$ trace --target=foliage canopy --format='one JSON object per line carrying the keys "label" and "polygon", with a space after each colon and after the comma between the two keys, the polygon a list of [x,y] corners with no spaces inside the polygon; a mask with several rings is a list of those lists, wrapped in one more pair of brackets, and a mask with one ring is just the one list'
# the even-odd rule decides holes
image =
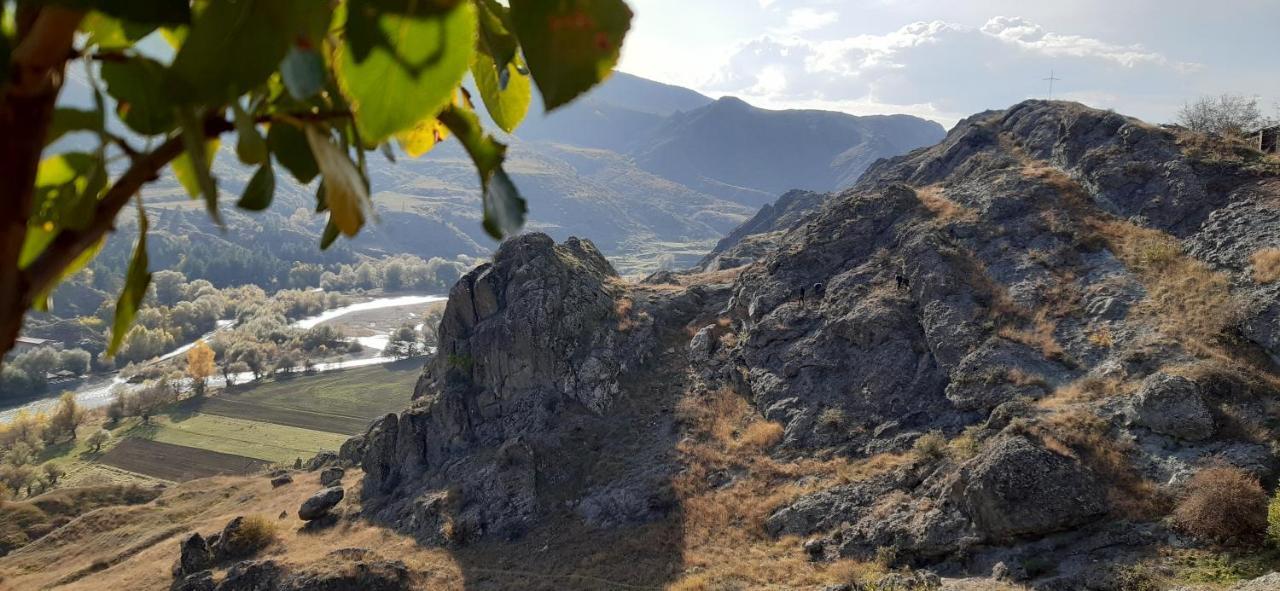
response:
{"label": "foliage canopy", "polygon": [[[483,192],[484,229],[499,239],[521,228],[527,206],[503,168],[506,146],[487,132],[464,79],[469,75],[490,119],[505,132],[514,131],[527,112],[536,85],[548,110],[564,105],[605,78],[615,66],[632,14],[623,0],[367,0],[0,0],[0,179],[0,352],[10,349],[28,308],[43,308],[58,281],[84,267],[101,248],[122,209],[167,168],[220,224],[220,192],[211,165],[223,135],[234,131],[235,158],[256,170],[235,205],[254,212],[270,207],[279,174],[288,174],[304,185],[319,177],[315,210],[329,219],[319,247],[326,248],[340,235],[354,236],[374,217],[366,157],[374,150],[394,160],[393,144],[415,158],[452,135],[473,159]],[[149,285],[144,202],[136,199],[140,233],[117,308],[110,351],[117,350]],[[71,67],[81,67],[95,101],[92,109],[59,108],[56,100]],[[72,132],[87,132],[98,139],[91,150],[49,154],[48,145]]]}

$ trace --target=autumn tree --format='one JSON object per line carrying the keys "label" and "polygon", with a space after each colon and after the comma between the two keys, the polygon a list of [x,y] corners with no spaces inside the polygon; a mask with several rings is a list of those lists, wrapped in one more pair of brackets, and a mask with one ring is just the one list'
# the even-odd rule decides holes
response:
{"label": "autumn tree", "polygon": [[76,430],[84,422],[85,416],[84,410],[79,405],[73,393],[65,391],[60,397],[54,412],[50,417],[47,429],[51,434],[51,439],[55,439],[63,435],[69,435],[72,440],[76,440]]}
{"label": "autumn tree", "polygon": [[[304,186],[320,177],[315,210],[328,218],[319,246],[325,249],[340,236],[354,237],[373,216],[367,160],[369,153],[420,155],[447,137],[457,138],[475,165],[481,189],[484,230],[498,239],[521,228],[527,206],[503,168],[506,146],[487,133],[463,78],[469,74],[490,118],[502,131],[512,132],[526,114],[536,85],[548,110],[562,106],[604,79],[615,65],[633,13],[620,0],[290,0],[27,0],[0,7],[0,152],[0,324],[0,354],[12,348],[28,308],[44,308],[58,281],[84,267],[100,249],[129,203],[135,202],[138,236],[114,313],[108,352],[118,351],[151,281],[147,249],[149,220],[139,190],[169,170],[219,224],[223,205],[212,165],[223,135],[235,143],[235,158],[255,170],[235,205],[254,212],[271,207],[279,175],[286,172]],[[91,109],[59,107],[58,99],[72,66],[94,100]],[[49,148],[62,135],[80,131],[97,140],[92,148],[54,153]],[[165,39],[173,51],[143,51],[137,44],[142,38]]]}
{"label": "autumn tree", "polygon": [[215,373],[215,353],[204,340],[199,340],[187,351],[186,358],[187,362],[186,373],[187,377],[191,379],[196,395],[203,395],[208,378]]}
{"label": "autumn tree", "polygon": [[110,432],[105,429],[99,429],[90,435],[86,440],[86,444],[91,448],[94,453],[100,452],[103,445],[110,441],[111,436]]}

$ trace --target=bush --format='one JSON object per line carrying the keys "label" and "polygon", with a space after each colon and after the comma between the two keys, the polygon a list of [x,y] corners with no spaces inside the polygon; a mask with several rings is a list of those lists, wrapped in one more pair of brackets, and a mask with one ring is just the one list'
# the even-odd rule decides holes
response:
{"label": "bush", "polygon": [[819,416],[817,420],[819,428],[824,430],[833,431],[843,426],[845,422],[846,418],[845,414],[842,409],[836,408],[826,408]]}
{"label": "bush", "polygon": [[270,545],[276,539],[276,523],[262,515],[250,515],[244,519],[239,529],[234,532],[230,543],[230,547],[238,548],[250,554]]}
{"label": "bush", "polygon": [[944,435],[939,431],[931,431],[916,439],[913,445],[913,449],[920,457],[933,460],[942,459],[947,453],[947,441]]}
{"label": "bush", "polygon": [[1231,466],[1212,466],[1198,471],[1186,485],[1186,493],[1175,509],[1173,516],[1176,527],[1201,540],[1222,543],[1244,542],[1258,539],[1268,527],[1268,499],[1258,480],[1247,472]]}
{"label": "bush", "polygon": [[1280,547],[1280,487],[1278,487],[1268,506],[1267,515],[1267,536],[1268,540],[1273,546]]}

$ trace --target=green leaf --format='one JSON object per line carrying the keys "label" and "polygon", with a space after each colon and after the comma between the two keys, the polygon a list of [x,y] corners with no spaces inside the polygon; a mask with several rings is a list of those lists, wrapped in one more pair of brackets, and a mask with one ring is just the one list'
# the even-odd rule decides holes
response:
{"label": "green leaf", "polygon": [[124,49],[130,47],[156,29],[156,24],[137,23],[130,21],[124,21],[99,12],[95,11],[88,14],[81,23],[80,30],[87,33],[86,46],[91,47],[95,46],[101,49]]}
{"label": "green leaf", "polygon": [[172,92],[178,102],[217,104],[242,94],[266,81],[279,65],[299,29],[307,25],[302,17],[306,12],[325,9],[324,0],[209,0],[207,6],[194,21],[171,66]]}
{"label": "green leaf", "polygon": [[461,106],[451,105],[441,112],[439,119],[458,139],[471,157],[479,173],[483,192],[484,228],[494,239],[501,239],[518,231],[523,225],[528,206],[501,167],[507,147],[484,132],[475,113]]}
{"label": "green leaf", "polygon": [[290,124],[281,122],[272,124],[269,128],[267,142],[270,149],[276,160],[290,172],[298,182],[305,185],[311,182],[318,175],[319,170],[304,133],[298,128]]}
{"label": "green leaf", "polygon": [[63,228],[82,229],[92,220],[98,198],[106,184],[106,169],[100,152],[95,155],[75,152],[51,156],[42,160],[38,166],[32,202],[33,210],[28,220],[28,229],[19,258],[19,268],[28,268]]}
{"label": "green leaf", "polygon": [[477,10],[479,30],[478,45],[480,51],[488,54],[495,64],[496,70],[500,72],[505,66],[513,61],[519,48],[519,42],[511,30],[509,9],[494,0],[475,0]]}
{"label": "green leaf", "polygon": [[298,100],[305,100],[315,95],[324,87],[326,75],[325,63],[322,56],[313,49],[304,49],[294,45],[289,51],[281,65],[281,73],[284,84],[292,97]]}
{"label": "green leaf", "polygon": [[46,146],[51,145],[67,133],[82,131],[102,132],[103,128],[103,112],[60,107],[56,109],[45,141]]}
{"label": "green leaf", "polygon": [[145,296],[151,279],[146,243],[149,224],[139,200],[139,237],[125,277],[125,283],[116,305],[111,338],[107,351],[108,356],[114,355],[122,343]]}
{"label": "green leaf", "polygon": [[191,108],[178,109],[178,118],[182,131],[182,138],[185,150],[183,154],[173,161],[173,169],[180,182],[193,198],[203,197],[210,217],[221,226],[222,222],[217,206],[218,196],[216,182],[211,173],[211,166],[218,147],[218,139],[205,140],[203,126],[199,118]]}
{"label": "green leaf", "polygon": [[355,114],[360,133],[368,145],[375,145],[435,114],[447,103],[468,69],[474,49],[477,23],[472,4],[459,4],[448,12],[436,14],[425,8],[403,16],[378,12],[375,2],[353,0],[348,11],[345,43],[338,61],[339,83]]}
{"label": "green leaf", "polygon": [[[11,52],[10,41],[8,37],[5,33],[4,28],[0,26],[0,88],[3,88],[7,82],[10,68],[9,64]],[[0,1],[0,22],[5,18],[4,3]]]}
{"label": "green leaf", "polygon": [[240,208],[252,211],[259,211],[267,209],[272,202],[275,188],[275,180],[274,173],[269,160],[260,166],[247,184],[237,205]]}
{"label": "green leaf", "polygon": [[632,12],[623,0],[511,0],[511,19],[529,68],[549,111],[567,103],[607,77],[618,61],[623,40],[630,26]]}
{"label": "green leaf", "polygon": [[244,164],[262,164],[268,157],[268,149],[265,141],[257,130],[254,120],[243,110],[238,101],[233,101],[231,104],[235,120],[235,125],[237,132],[237,156]]}
{"label": "green leaf", "polygon": [[515,130],[527,113],[532,96],[531,83],[527,75],[520,73],[515,61],[507,63],[505,67],[507,71],[505,88],[496,68],[497,61],[483,51],[476,53],[475,62],[472,67],[472,73],[483,102],[489,114],[500,128],[509,133]]}
{"label": "green leaf", "polygon": [[157,135],[170,131],[175,125],[172,105],[167,97],[164,68],[159,62],[145,57],[133,57],[123,61],[107,61],[102,64],[101,75],[107,86],[107,92],[117,100],[116,114],[133,130],[143,135]]}
{"label": "green leaf", "polygon": [[437,144],[445,140],[448,136],[448,130],[435,116],[421,121],[411,128],[397,134],[396,138],[403,151],[412,158],[417,158],[432,150]]}
{"label": "green leaf", "polygon": [[344,235],[351,237],[357,234],[367,218],[372,215],[372,206],[364,179],[346,152],[334,144],[326,133],[319,131],[313,124],[305,127],[306,137],[324,178],[324,200],[330,210],[330,219]]}
{"label": "green leaf", "polygon": [[159,25],[171,25],[184,24],[190,21],[191,15],[190,1],[186,0],[38,0],[39,4],[53,5],[82,10],[95,10],[110,16],[135,23]]}

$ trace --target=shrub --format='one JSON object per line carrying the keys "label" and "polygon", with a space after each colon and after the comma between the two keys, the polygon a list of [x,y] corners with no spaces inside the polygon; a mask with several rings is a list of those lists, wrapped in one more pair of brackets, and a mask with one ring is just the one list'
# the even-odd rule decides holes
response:
{"label": "shrub", "polygon": [[239,529],[234,532],[230,546],[243,549],[247,553],[253,553],[269,545],[276,539],[276,523],[262,515],[250,515],[244,519]]}
{"label": "shrub", "polygon": [[1280,248],[1265,248],[1256,252],[1251,256],[1251,260],[1253,271],[1253,277],[1256,283],[1268,283],[1273,282],[1280,278]]}
{"label": "shrub", "polygon": [[1267,537],[1273,546],[1280,547],[1280,487],[1278,487],[1275,494],[1268,505],[1267,516]]}
{"label": "shrub", "polygon": [[845,422],[846,418],[844,411],[838,408],[826,408],[818,417],[818,427],[825,430],[834,430],[843,426]]}
{"label": "shrub", "polygon": [[1201,540],[1224,543],[1254,540],[1264,533],[1268,525],[1268,498],[1257,479],[1245,471],[1229,466],[1212,466],[1198,471],[1186,485],[1186,493],[1175,509],[1173,516],[1176,527]]}
{"label": "shrub", "polygon": [[925,434],[916,439],[913,445],[913,449],[920,457],[933,460],[941,459],[947,454],[947,441],[944,435],[939,431],[935,430]]}
{"label": "shrub", "polygon": [[953,460],[958,462],[966,460],[976,455],[982,448],[979,438],[979,433],[982,427],[972,426],[965,429],[963,433],[947,444],[947,453]]}

